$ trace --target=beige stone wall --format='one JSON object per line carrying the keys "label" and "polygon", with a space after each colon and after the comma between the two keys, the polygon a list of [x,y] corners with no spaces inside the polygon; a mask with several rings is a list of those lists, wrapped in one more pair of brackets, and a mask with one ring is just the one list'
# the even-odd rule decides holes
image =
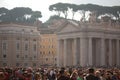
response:
{"label": "beige stone wall", "polygon": [[[26,26],[11,24],[6,24],[4,25],[0,25],[0,67],[6,66],[11,67],[26,67],[30,66],[34,67],[39,65],[38,61],[39,49],[40,33],[38,32],[36,27],[30,26]],[[6,44],[6,49],[4,50],[3,48]],[[27,48],[27,50],[25,50],[25,45]],[[18,47],[20,48],[17,48]]]}

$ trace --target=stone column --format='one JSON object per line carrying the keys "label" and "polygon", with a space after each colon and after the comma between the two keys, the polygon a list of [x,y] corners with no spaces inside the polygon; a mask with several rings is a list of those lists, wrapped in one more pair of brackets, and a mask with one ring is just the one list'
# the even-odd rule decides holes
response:
{"label": "stone column", "polygon": [[64,67],[66,67],[66,64],[67,60],[66,62],[67,58],[67,39],[64,39],[64,53],[63,51],[64,55],[63,53],[64,61]]}
{"label": "stone column", "polygon": [[80,65],[84,67],[85,65],[86,67],[88,63],[87,58],[88,58],[87,55],[88,57],[87,50],[88,52],[87,43],[87,38],[82,37],[81,39],[80,37]]}
{"label": "stone column", "polygon": [[75,38],[74,41],[74,48],[73,52],[74,50],[73,55],[73,65],[76,66],[77,64],[77,38]]}
{"label": "stone column", "polygon": [[119,40],[118,38],[116,44],[117,48],[117,52],[116,56],[117,60],[117,66],[120,66],[120,56],[119,52],[120,54],[119,48],[120,50]]}
{"label": "stone column", "polygon": [[104,66],[106,65],[105,56],[106,58],[105,51],[105,39],[103,37],[101,40],[101,64],[99,65]]}
{"label": "stone column", "polygon": [[59,65],[60,63],[59,64],[60,59],[60,51],[59,53],[60,47],[60,40],[57,40],[57,66],[61,66]]}
{"label": "stone column", "polygon": [[57,49],[57,65],[58,67],[61,66],[62,61],[61,63],[62,59],[61,60],[62,57],[62,53],[61,55],[62,51],[61,52],[62,48],[62,40],[58,40]]}
{"label": "stone column", "polygon": [[81,48],[80,50],[81,46],[81,41],[80,43],[81,38],[79,38],[79,60],[78,58],[79,62],[79,65],[81,65]]}
{"label": "stone column", "polygon": [[93,60],[92,47],[92,38],[89,38],[89,42],[88,46],[89,44],[88,51],[89,51],[88,54],[88,58],[89,66],[93,66],[93,61],[91,60]]}
{"label": "stone column", "polygon": [[112,59],[113,55],[112,54],[112,41],[113,40],[109,39],[109,66],[113,66],[113,64],[112,61],[113,63]]}

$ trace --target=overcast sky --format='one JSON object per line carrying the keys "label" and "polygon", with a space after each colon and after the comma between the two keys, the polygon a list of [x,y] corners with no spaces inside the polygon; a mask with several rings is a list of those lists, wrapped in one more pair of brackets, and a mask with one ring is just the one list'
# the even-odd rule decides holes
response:
{"label": "overcast sky", "polygon": [[15,7],[28,7],[32,8],[32,10],[36,11],[34,10],[41,11],[42,12],[42,16],[43,16],[41,19],[43,22],[47,20],[48,19],[50,15],[52,15],[51,11],[50,13],[49,10],[49,5],[54,4],[60,2],[67,3],[82,4],[86,4],[90,3],[95,4],[106,6],[120,6],[120,0],[0,0],[0,7],[7,7],[5,8],[11,9]]}

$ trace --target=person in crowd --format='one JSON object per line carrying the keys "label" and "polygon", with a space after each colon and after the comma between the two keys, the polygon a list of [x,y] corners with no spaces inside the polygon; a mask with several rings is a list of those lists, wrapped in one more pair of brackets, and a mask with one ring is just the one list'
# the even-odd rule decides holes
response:
{"label": "person in crowd", "polygon": [[48,73],[48,79],[51,80],[55,80],[56,78],[55,74],[56,76],[56,74],[54,70],[55,69],[51,69]]}
{"label": "person in crowd", "polygon": [[3,72],[1,70],[0,73],[0,80],[4,80],[5,78],[5,76]]}
{"label": "person in crowd", "polygon": [[105,73],[101,73],[101,75],[100,79],[102,80],[106,80],[105,75]]}
{"label": "person in crowd", "polygon": [[98,70],[96,71],[95,72],[96,80],[101,80],[101,77],[100,79],[101,75],[101,74],[99,70]]}
{"label": "person in crowd", "polygon": [[36,72],[34,76],[34,79],[37,80],[42,80],[41,77],[40,73],[38,72]]}
{"label": "person in crowd", "polygon": [[72,72],[74,73],[71,74],[70,80],[77,80],[78,74],[76,70]]}
{"label": "person in crowd", "polygon": [[88,76],[86,76],[86,80],[97,80],[95,74],[94,73],[95,71],[92,67],[91,69],[90,67]]}
{"label": "person in crowd", "polygon": [[60,72],[59,73],[58,79],[56,80],[70,80],[70,78],[66,75],[65,70],[65,68],[61,68]]}
{"label": "person in crowd", "polygon": [[[77,80],[84,80],[84,76],[82,71],[80,70],[78,70],[78,75]],[[86,76],[86,75],[85,74],[85,76]]]}
{"label": "person in crowd", "polygon": [[120,69],[118,68],[94,68],[96,69],[91,68],[87,69],[89,68],[76,68],[72,67],[74,68],[71,67],[70,69],[68,68],[53,68],[55,67],[49,68],[50,67],[44,68],[38,68],[36,69],[35,67],[35,69],[31,67],[25,68],[14,68],[2,67],[4,68],[0,68],[0,80],[120,80]]}

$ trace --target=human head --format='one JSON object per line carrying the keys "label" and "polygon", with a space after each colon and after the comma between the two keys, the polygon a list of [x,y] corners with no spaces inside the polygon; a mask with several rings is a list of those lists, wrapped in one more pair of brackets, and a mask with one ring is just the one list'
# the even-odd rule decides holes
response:
{"label": "human head", "polygon": [[91,67],[88,71],[90,72],[88,73],[94,73],[94,69],[92,68]]}

